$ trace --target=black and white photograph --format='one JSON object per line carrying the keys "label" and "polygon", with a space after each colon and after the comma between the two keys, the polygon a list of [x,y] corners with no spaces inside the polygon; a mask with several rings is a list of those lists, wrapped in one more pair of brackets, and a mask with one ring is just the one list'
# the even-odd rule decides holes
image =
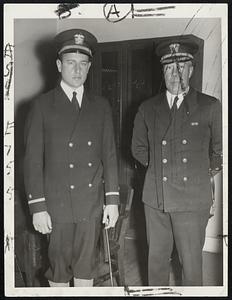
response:
{"label": "black and white photograph", "polygon": [[228,5],[224,3],[179,4],[175,3],[99,3],[15,4],[4,4],[4,138],[4,228],[5,296],[207,296],[228,296],[228,38]]}

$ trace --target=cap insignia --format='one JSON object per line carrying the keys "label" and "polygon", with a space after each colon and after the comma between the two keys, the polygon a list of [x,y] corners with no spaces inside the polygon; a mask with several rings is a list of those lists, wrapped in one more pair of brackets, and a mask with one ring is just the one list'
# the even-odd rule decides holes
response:
{"label": "cap insignia", "polygon": [[175,54],[175,53],[179,52],[179,50],[180,44],[176,43],[177,44],[170,44],[169,46],[171,53],[171,54]]}
{"label": "cap insignia", "polygon": [[75,34],[74,37],[75,44],[83,44],[84,42],[84,35],[80,34]]}

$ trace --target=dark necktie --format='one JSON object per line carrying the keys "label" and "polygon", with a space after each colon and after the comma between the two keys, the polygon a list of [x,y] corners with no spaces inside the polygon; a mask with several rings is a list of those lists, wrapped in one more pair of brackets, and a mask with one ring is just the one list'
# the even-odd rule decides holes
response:
{"label": "dark necktie", "polygon": [[75,92],[73,92],[73,96],[71,102],[75,110],[79,113],[80,109],[80,108],[76,95],[78,94]]}
{"label": "dark necktie", "polygon": [[172,104],[171,112],[172,118],[174,118],[177,111],[177,102],[179,99],[177,95],[174,99],[173,106]]}

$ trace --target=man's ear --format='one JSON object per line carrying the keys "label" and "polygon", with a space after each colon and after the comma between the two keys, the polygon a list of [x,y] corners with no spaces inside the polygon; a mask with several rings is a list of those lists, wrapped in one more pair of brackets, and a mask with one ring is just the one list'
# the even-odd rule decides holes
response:
{"label": "man's ear", "polygon": [[88,70],[88,72],[91,66],[91,61],[89,61]]}
{"label": "man's ear", "polygon": [[193,73],[194,68],[192,64],[192,62],[189,68],[189,79],[190,79]]}
{"label": "man's ear", "polygon": [[60,59],[57,59],[56,62],[57,68],[60,73],[61,71],[61,67],[62,63]]}

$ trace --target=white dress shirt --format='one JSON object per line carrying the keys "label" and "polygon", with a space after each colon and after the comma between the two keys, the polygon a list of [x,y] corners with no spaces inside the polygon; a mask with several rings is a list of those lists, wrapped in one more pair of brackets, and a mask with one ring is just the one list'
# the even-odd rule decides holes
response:
{"label": "white dress shirt", "polygon": [[178,98],[177,105],[177,109],[179,108],[183,100],[185,95],[188,93],[189,89],[189,87],[188,87],[185,92],[181,93],[182,94],[175,95],[171,94],[167,89],[166,94],[167,100],[170,108],[170,110],[174,102],[175,97],[177,96]]}
{"label": "white dress shirt", "polygon": [[77,94],[76,96],[80,107],[81,107],[82,101],[84,90],[84,86],[82,85],[76,89],[74,89],[68,85],[62,80],[61,79],[61,84],[60,82],[61,87],[69,99],[70,101],[71,102],[73,95],[74,90]]}

